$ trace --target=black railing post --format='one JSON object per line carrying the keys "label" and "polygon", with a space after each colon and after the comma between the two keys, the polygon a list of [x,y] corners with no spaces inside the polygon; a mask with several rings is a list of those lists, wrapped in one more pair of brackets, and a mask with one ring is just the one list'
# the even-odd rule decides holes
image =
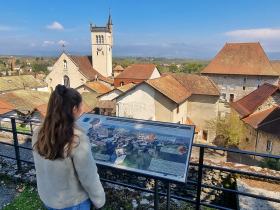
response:
{"label": "black railing post", "polygon": [[12,125],[12,129],[14,142],[15,153],[17,162],[17,166],[18,170],[21,170],[22,168],[20,158],[20,154],[18,145],[18,141],[17,132],[15,119],[12,118],[11,121]]}
{"label": "black railing post", "polygon": [[167,205],[166,209],[169,210],[170,210],[170,184],[168,181],[167,186]]}
{"label": "black railing post", "polygon": [[158,205],[159,202],[158,201],[159,197],[158,192],[158,180],[157,179],[153,180],[155,181],[154,196],[154,210],[158,210],[159,206]]}
{"label": "black railing post", "polygon": [[203,162],[204,154],[204,147],[200,147],[199,162],[198,178],[197,185],[197,189],[196,206],[196,210],[199,210],[200,206],[201,198],[201,191],[202,175]]}
{"label": "black railing post", "polygon": [[[31,134],[33,134],[32,122],[30,120],[30,126]],[[31,113],[32,112],[28,111],[28,119],[31,119]]]}

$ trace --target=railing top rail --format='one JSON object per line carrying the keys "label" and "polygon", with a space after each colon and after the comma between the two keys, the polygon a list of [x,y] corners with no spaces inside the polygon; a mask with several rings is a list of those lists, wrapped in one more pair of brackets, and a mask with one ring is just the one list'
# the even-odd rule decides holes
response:
{"label": "railing top rail", "polygon": [[40,121],[32,120],[23,118],[13,117],[8,115],[4,115],[0,114],[0,117],[4,118],[8,118],[18,120],[30,122],[43,123]]}
{"label": "railing top rail", "polygon": [[212,149],[225,151],[229,152],[233,152],[238,153],[252,155],[266,157],[278,159],[280,159],[280,156],[267,154],[261,153],[252,152],[248,151],[239,150],[226,148],[217,147],[213,146],[198,144],[193,144],[193,146],[198,147],[202,147]]}

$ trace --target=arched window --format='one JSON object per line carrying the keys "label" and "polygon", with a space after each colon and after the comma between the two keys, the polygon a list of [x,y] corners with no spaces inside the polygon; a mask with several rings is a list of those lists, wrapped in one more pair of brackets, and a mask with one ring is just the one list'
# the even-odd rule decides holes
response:
{"label": "arched window", "polygon": [[104,43],[104,39],[102,34],[101,39],[101,43],[103,44]]}
{"label": "arched window", "polygon": [[104,52],[102,50],[102,55],[104,55]]}
{"label": "arched window", "polygon": [[98,43],[98,36],[96,34],[96,43]]}
{"label": "arched window", "polygon": [[70,82],[69,77],[65,75],[63,78],[65,87],[70,88]]}
{"label": "arched window", "polygon": [[101,43],[101,36],[99,34],[98,42]]}
{"label": "arched window", "polygon": [[67,64],[66,60],[63,61],[64,69],[67,69]]}

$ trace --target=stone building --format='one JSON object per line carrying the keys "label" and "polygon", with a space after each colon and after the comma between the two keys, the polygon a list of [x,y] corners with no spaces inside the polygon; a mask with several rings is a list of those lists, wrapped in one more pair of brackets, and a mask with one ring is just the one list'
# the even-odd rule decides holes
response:
{"label": "stone building", "polygon": [[202,75],[208,76],[217,84],[221,91],[221,99],[228,101],[235,101],[247,95],[257,88],[262,85],[266,82],[274,85],[278,85],[279,74],[274,70],[260,44],[261,43],[226,43],[226,44],[206,68],[202,71]]}
{"label": "stone building", "polygon": [[119,65],[117,66],[113,69],[113,76],[116,77],[117,76],[125,70]]}
{"label": "stone building", "polygon": [[76,88],[88,82],[97,81],[101,82],[109,87],[113,86],[113,80],[106,77],[112,76],[112,57],[113,35],[113,26],[111,16],[109,13],[109,19],[105,27],[92,26],[92,22],[90,24],[92,51],[92,56],[85,56],[69,55],[65,52],[64,48],[65,46],[63,44],[63,52],[53,66],[53,69],[50,73],[45,80],[48,84],[48,91],[53,91],[58,84],[63,84],[68,87]]}
{"label": "stone building", "polygon": [[190,76],[186,75],[172,76],[171,75],[149,80],[144,80],[116,97],[116,116],[125,117],[131,117],[139,119],[152,120],[173,123],[196,125],[196,130],[198,133],[194,138],[198,140],[202,140],[204,135],[204,140],[210,142],[212,141],[212,134],[208,134],[208,130],[204,128],[205,121],[217,117],[218,113],[218,103],[220,95],[220,91],[213,81],[211,81],[208,77],[202,76]]}
{"label": "stone building", "polygon": [[153,79],[161,77],[160,74],[160,73],[156,65],[150,64],[134,64],[131,66],[127,67],[124,71],[114,78],[114,87],[116,88],[122,86],[126,84],[132,83],[132,82],[136,84],[141,82],[145,80]]}
{"label": "stone building", "polygon": [[280,123],[280,90],[278,86],[273,85],[266,83],[248,95],[239,100],[235,102],[230,102],[231,110],[231,117],[239,119],[243,121],[246,129],[246,135],[244,139],[240,139],[238,146],[239,149],[253,152],[279,155],[280,149],[280,129],[279,131]]}

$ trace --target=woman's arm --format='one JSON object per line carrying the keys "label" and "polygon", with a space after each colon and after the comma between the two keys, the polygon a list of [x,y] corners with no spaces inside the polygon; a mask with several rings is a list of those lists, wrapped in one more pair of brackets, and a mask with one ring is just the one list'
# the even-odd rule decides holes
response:
{"label": "woman's arm", "polygon": [[78,146],[73,148],[71,155],[75,169],[78,175],[78,179],[80,180],[81,184],[88,194],[91,200],[96,208],[101,208],[105,203],[105,195],[104,190],[101,184],[98,173],[97,172],[97,168],[91,152],[91,146],[90,146],[88,137],[84,134],[83,133],[80,137],[80,142]]}

